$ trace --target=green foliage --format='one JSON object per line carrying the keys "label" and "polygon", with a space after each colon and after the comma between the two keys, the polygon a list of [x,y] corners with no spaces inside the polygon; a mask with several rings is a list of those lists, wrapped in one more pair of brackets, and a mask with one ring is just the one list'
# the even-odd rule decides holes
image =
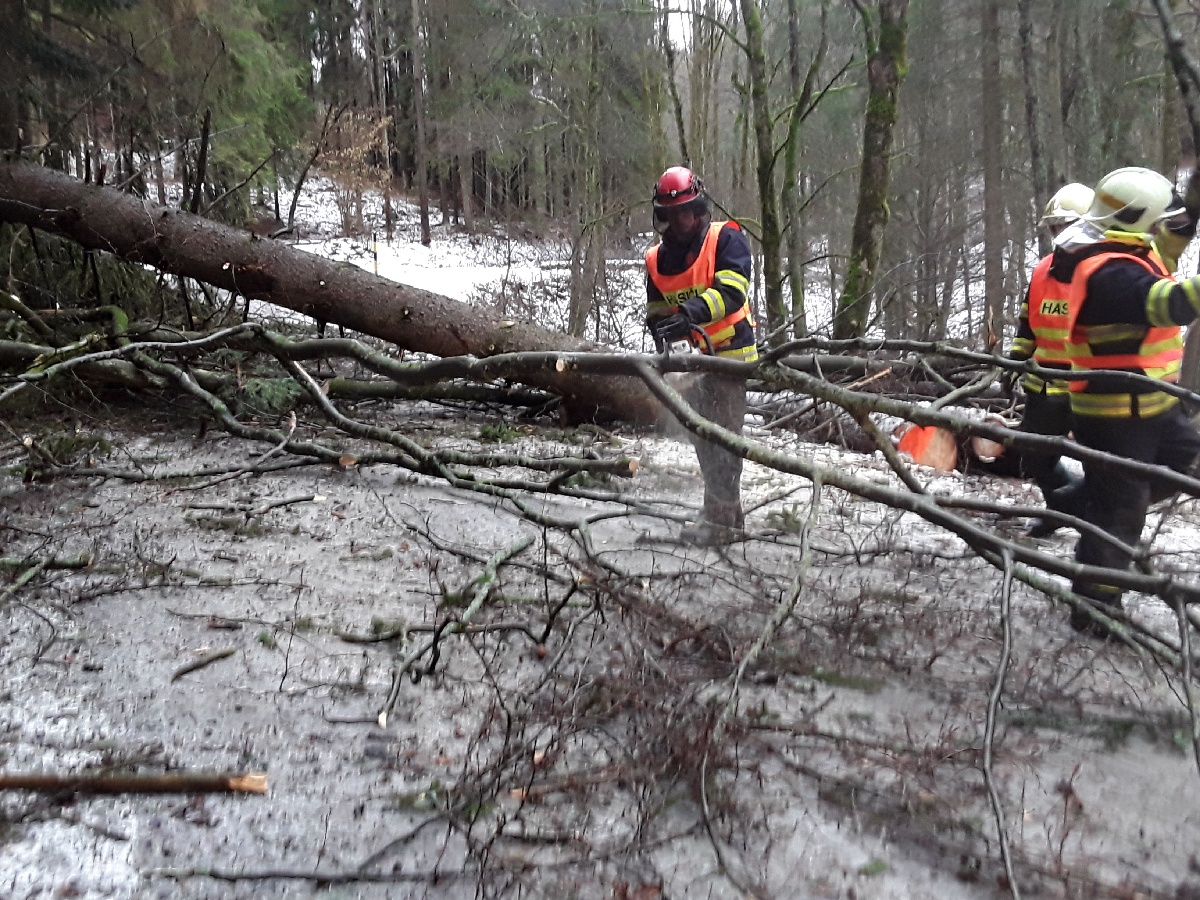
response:
{"label": "green foliage", "polygon": [[58,465],[65,465],[77,456],[85,453],[94,456],[102,456],[112,452],[113,444],[103,436],[72,431],[61,431],[36,439],[39,449],[48,456]]}
{"label": "green foliage", "polygon": [[872,877],[884,874],[889,871],[889,867],[887,863],[881,860],[876,859],[858,868],[858,875],[865,877]]}
{"label": "green foliage", "polygon": [[247,411],[263,415],[279,415],[293,410],[304,393],[300,385],[291,378],[250,378],[242,385],[238,398],[238,406]]}
{"label": "green foliage", "polygon": [[522,433],[519,429],[504,422],[490,424],[485,424],[480,427],[478,436],[480,441],[488,443],[507,443],[515,440],[520,437]]}
{"label": "green foliage", "polygon": [[767,517],[767,526],[789,533],[799,533],[803,528],[808,517],[808,510],[799,504],[786,504],[781,509],[769,511]]}

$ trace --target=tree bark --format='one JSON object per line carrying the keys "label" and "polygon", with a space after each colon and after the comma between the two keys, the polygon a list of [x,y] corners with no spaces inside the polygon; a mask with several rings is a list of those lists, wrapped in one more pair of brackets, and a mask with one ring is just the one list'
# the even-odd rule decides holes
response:
{"label": "tree bark", "polygon": [[[1026,125],[1029,141],[1032,185],[1036,209],[1040,211],[1050,198],[1049,181],[1046,170],[1046,162],[1042,144],[1037,101],[1038,89],[1034,60],[1032,15],[1031,8],[1032,0],[1019,0],[1019,34],[1024,92]],[[1036,230],[1040,255],[1044,256],[1051,251],[1050,237],[1043,228]]]}
{"label": "tree bark", "polygon": [[412,0],[411,7],[412,27],[413,100],[416,123],[416,148],[415,159],[420,215],[421,241],[427,248],[431,243],[431,237],[429,217],[429,203],[426,126],[424,105],[425,77],[423,62],[423,36],[420,0]]}
{"label": "tree bark", "polygon": [[[250,233],[166,207],[160,207],[114,189],[89,184],[43,167],[0,162],[0,222],[22,223],[75,241],[88,249],[104,251],[122,259],[200,281],[248,298],[269,302],[314,318],[387,340],[400,348],[440,356],[487,356],[520,351],[585,351],[596,347],[581,340],[499,316],[440,295],[393,282],[349,264],[334,263],[281,242],[255,239]],[[614,379],[549,369],[529,376],[525,382],[564,397],[566,415],[575,422],[599,416],[649,424],[656,422],[661,408],[637,378]]]}
{"label": "tree bark", "polygon": [[998,0],[981,0],[982,147],[984,195],[985,319],[985,342],[989,350],[1002,341],[1004,330],[1004,205],[1002,183],[1003,103],[1000,92],[1000,34]]}
{"label": "tree bark", "polygon": [[757,183],[761,212],[760,235],[763,257],[763,277],[768,331],[772,333],[772,344],[780,345],[788,339],[785,327],[789,317],[783,298],[781,271],[781,252],[782,240],[775,187],[774,171],[775,159],[772,122],[768,101],[769,86],[764,43],[763,25],[756,0],[740,0],[746,36],[748,69],[756,145]]}
{"label": "tree bark", "polygon": [[908,0],[880,0],[873,11],[858,4],[866,35],[868,94],[863,133],[863,146],[857,202],[846,280],[837,304],[833,335],[838,339],[861,336],[865,330],[881,252],[883,233],[889,217],[887,198],[890,174],[890,159],[897,116],[897,101],[906,66]]}

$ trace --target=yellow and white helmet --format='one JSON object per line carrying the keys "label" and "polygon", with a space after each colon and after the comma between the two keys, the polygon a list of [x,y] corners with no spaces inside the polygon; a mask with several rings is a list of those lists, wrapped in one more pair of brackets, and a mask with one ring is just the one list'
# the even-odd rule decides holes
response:
{"label": "yellow and white helmet", "polygon": [[1073,223],[1088,212],[1093,202],[1094,193],[1091,188],[1083,184],[1075,182],[1062,186],[1047,203],[1039,223],[1040,226],[1050,228],[1063,227]]}
{"label": "yellow and white helmet", "polygon": [[1082,218],[1103,230],[1113,230],[1136,234],[1144,234],[1153,231],[1158,221],[1182,211],[1177,202],[1173,183],[1158,172],[1144,167],[1125,167],[1116,170],[1103,177],[1096,185],[1092,204]]}

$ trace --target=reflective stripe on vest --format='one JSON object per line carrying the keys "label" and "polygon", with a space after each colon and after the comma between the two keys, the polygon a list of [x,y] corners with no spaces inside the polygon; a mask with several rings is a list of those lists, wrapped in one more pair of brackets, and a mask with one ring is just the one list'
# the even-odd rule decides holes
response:
{"label": "reflective stripe on vest", "polygon": [[[645,257],[648,275],[664,298],[665,306],[656,304],[655,313],[660,309],[667,315],[675,313],[683,301],[700,296],[710,289],[716,290],[716,259],[719,234],[728,222],[712,222],[709,228],[696,259],[688,269],[676,275],[663,275],[658,268],[658,254],[662,244],[656,244],[647,251]],[[753,328],[754,322],[749,310],[749,301],[745,286],[741,284],[744,303],[736,310],[717,321],[699,326],[707,336],[716,355],[750,361],[757,359],[757,346],[753,342],[745,348],[731,348],[723,346],[733,339],[737,323],[747,318]],[[702,351],[707,352],[708,346],[693,335],[689,340]]]}
{"label": "reflective stripe on vest", "polygon": [[[1087,331],[1075,324],[1086,299],[1088,279],[1106,262],[1117,259],[1134,261],[1159,278],[1169,278],[1167,267],[1154,251],[1145,257],[1124,252],[1106,252],[1083,260],[1076,269],[1069,294],[1069,334],[1067,349],[1073,370],[1088,371],[1112,369],[1141,370],[1148,376],[1169,383],[1177,382],[1181,366],[1183,342],[1181,327],[1145,327],[1122,324],[1094,326]],[[1178,398],[1161,392],[1133,393],[1104,393],[1088,391],[1088,381],[1071,381],[1070,386],[1073,412],[1081,415],[1111,417],[1154,416],[1179,403]],[[1141,338],[1137,353],[1115,354],[1095,354],[1087,337],[1119,340],[1127,334],[1129,339]]]}

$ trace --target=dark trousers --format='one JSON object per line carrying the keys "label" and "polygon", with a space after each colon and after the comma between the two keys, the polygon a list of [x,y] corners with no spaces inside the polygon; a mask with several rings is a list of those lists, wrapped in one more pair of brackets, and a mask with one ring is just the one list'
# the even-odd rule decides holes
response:
{"label": "dark trousers", "polygon": [[[1188,473],[1200,455],[1200,435],[1180,405],[1150,418],[1112,418],[1075,416],[1073,427],[1076,439],[1080,444],[1142,462],[1166,466],[1180,473]],[[1112,466],[1085,462],[1083,518],[1130,546],[1134,546],[1140,538],[1149,506],[1172,495],[1176,489],[1168,485],[1134,473],[1115,470]],[[1130,556],[1095,536],[1082,534],[1076,547],[1076,562],[1125,570],[1131,561]],[[1121,590],[1109,585],[1075,582],[1072,587],[1076,592],[1105,602],[1117,603]]]}
{"label": "dark trousers", "polygon": [[[740,500],[740,481],[743,465],[743,458],[688,431],[688,436],[696,452],[704,483],[703,518],[715,524],[738,528],[742,527],[743,517]],[[699,414],[737,435],[742,435],[746,410],[745,379],[706,374],[698,375],[668,377],[688,402]]]}
{"label": "dark trousers", "polygon": [[[1069,395],[1027,392],[1024,413],[1020,428],[1023,433],[1061,437],[1065,437],[1073,430]],[[1021,449],[1021,469],[1023,476],[1033,480],[1041,490],[1046,504],[1053,507],[1051,493],[1070,484],[1070,475],[1061,462],[1061,455],[1057,453],[1040,453]]]}

